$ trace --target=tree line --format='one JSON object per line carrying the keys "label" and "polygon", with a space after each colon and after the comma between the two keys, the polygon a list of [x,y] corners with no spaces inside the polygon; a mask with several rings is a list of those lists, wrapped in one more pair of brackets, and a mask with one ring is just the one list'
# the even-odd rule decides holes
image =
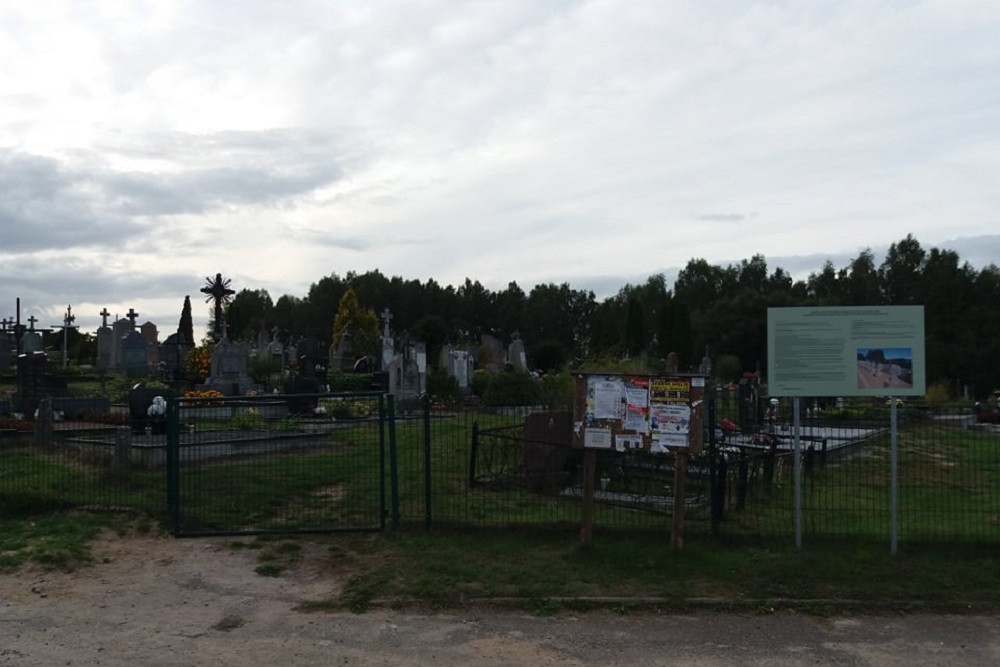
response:
{"label": "tree line", "polygon": [[507,342],[517,332],[525,341],[531,366],[542,370],[609,367],[626,361],[654,370],[671,351],[678,355],[682,369],[695,368],[707,350],[725,376],[765,368],[767,308],[786,306],[924,305],[928,382],[972,385],[980,396],[1000,386],[1000,268],[993,264],[976,271],[954,251],[924,247],[911,235],[891,245],[880,263],[868,248],[839,269],[829,261],[803,280],[795,280],[779,266],[771,270],[762,254],[723,267],[692,258],[670,286],[662,273],[650,276],[643,284],[626,284],[615,295],[599,302],[592,291],[575,289],[568,284],[538,284],[526,292],[513,280],[503,290],[491,290],[468,278],[458,287],[385,276],[377,270],[362,273],[332,274],[312,284],[306,296],[283,295],[274,302],[266,290],[242,290],[236,294],[226,312],[230,336],[248,338],[277,325],[286,337],[310,336],[329,344],[340,299],[348,288],[353,288],[360,306],[378,312],[386,308],[393,314],[392,329],[426,343],[431,354],[444,343],[477,346],[485,333]]}

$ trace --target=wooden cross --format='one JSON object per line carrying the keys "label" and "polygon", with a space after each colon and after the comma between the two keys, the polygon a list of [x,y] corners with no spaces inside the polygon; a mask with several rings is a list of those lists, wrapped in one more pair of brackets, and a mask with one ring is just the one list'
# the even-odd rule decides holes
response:
{"label": "wooden cross", "polygon": [[107,328],[107,319],[110,315],[110,314],[105,306],[99,314],[102,318],[102,328]]}

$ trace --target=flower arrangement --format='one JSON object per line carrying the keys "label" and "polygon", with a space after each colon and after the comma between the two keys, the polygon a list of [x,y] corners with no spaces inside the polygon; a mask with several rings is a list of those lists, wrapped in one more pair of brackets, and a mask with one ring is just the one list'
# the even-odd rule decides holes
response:
{"label": "flower arrangement", "polygon": [[[205,390],[189,390],[184,393],[184,398],[215,399],[220,399],[224,398],[224,394],[218,390],[212,389]],[[214,401],[202,402],[200,401],[196,404],[200,406],[209,405],[217,406],[222,404],[221,401]],[[186,404],[182,402],[182,406],[186,405],[188,407],[195,405],[195,404],[191,403]]]}
{"label": "flower arrangement", "polygon": [[210,374],[211,366],[212,349],[207,345],[194,348],[187,351],[184,361],[184,371],[189,378],[195,380],[203,380]]}
{"label": "flower arrangement", "polygon": [[147,415],[150,417],[162,417],[165,415],[167,406],[166,401],[163,396],[155,396],[152,401],[151,405],[147,408]]}

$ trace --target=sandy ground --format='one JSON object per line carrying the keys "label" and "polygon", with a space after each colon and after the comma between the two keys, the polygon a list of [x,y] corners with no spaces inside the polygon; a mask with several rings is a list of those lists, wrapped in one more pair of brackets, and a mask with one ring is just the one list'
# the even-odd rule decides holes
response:
{"label": "sandy ground", "polygon": [[829,665],[1000,665],[1000,618],[989,616],[873,616],[824,619],[789,612],[755,615],[698,613],[689,615],[643,614],[624,616],[608,611],[540,618],[523,613],[476,608],[433,614],[379,610],[359,615],[344,612],[304,612],[297,609],[298,602],[335,597],[345,573],[329,569],[322,545],[309,545],[300,564],[277,579],[254,574],[257,552],[231,549],[227,540],[178,540],[166,538],[103,538],[94,545],[95,564],[69,573],[27,569],[0,577],[0,666],[71,665],[527,665]]}

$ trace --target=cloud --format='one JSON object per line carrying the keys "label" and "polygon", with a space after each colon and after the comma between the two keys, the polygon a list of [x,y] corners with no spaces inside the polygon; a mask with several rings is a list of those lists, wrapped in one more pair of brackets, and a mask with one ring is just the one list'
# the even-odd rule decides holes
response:
{"label": "cloud", "polygon": [[87,176],[61,167],[55,159],[14,153],[0,157],[0,253],[23,253],[48,248],[67,248],[97,244],[115,245],[136,237],[145,230],[141,221],[123,218],[101,210],[100,198],[91,186]]}

